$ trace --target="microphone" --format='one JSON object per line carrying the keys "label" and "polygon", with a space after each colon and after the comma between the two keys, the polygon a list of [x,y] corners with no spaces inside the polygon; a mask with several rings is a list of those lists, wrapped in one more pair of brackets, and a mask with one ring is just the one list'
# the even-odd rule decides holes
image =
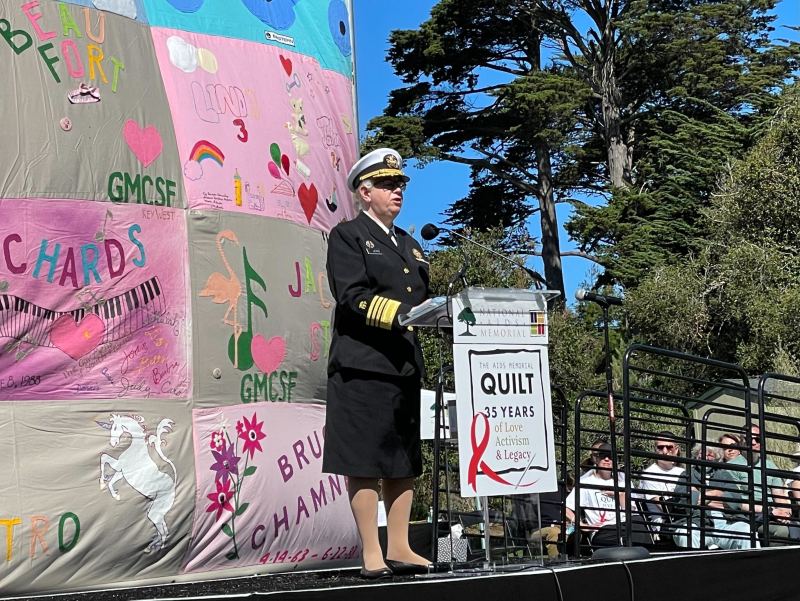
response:
{"label": "microphone", "polygon": [[422,227],[420,233],[422,238],[427,241],[433,240],[435,238],[439,235],[442,230],[430,222]]}
{"label": "microphone", "polygon": [[547,287],[546,281],[540,274],[524,265],[520,264],[506,256],[486,246],[466,237],[454,230],[447,228],[439,227],[429,222],[421,228],[420,233],[422,238],[427,241],[434,240],[443,230],[447,232],[498,257],[520,269],[524,270],[535,283],[537,288]]}
{"label": "microphone", "polygon": [[602,306],[607,307],[612,305],[621,306],[623,305],[623,301],[621,298],[603,295],[588,291],[582,288],[575,291],[575,298],[580,301],[589,301],[594,302]]}

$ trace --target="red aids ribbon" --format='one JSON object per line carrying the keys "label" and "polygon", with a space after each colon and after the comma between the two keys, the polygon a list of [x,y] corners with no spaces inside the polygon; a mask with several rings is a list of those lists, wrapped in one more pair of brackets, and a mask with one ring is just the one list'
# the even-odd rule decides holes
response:
{"label": "red aids ribbon", "polygon": [[[482,458],[489,444],[490,431],[488,417],[482,412],[478,412],[473,417],[470,434],[471,440],[471,445],[473,453],[468,470],[468,483],[476,493],[476,482],[479,469],[486,475],[493,480],[509,486],[514,486],[512,482],[507,481],[491,469]],[[483,435],[479,444],[477,441],[476,432],[479,418],[482,418],[483,426]],[[528,486],[534,483],[523,485]]]}

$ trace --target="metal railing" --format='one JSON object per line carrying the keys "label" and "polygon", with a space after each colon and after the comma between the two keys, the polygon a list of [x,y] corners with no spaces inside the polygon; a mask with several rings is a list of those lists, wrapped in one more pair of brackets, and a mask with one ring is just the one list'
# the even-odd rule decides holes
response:
{"label": "metal railing", "polygon": [[[613,443],[621,442],[620,489],[625,493],[615,505],[621,544],[632,545],[639,539],[660,546],[746,548],[765,545],[800,542],[800,468],[792,465],[800,460],[800,378],[768,373],[752,383],[747,373],[738,365],[643,345],[633,345],[624,353],[621,410],[616,411],[622,423],[622,430],[612,433],[608,426],[607,392],[586,391],[575,401],[574,426],[574,453],[576,534],[574,552],[579,556],[581,540],[586,528],[581,521],[581,489],[612,489],[613,478],[604,486],[583,484],[579,478],[586,467],[582,458],[591,440],[602,437]],[[741,458],[736,458],[736,445],[726,438],[745,436],[740,446]],[[658,436],[669,438],[675,445],[660,445],[663,452],[654,446]],[[654,519],[648,496],[665,511]],[[647,495],[654,487],[664,490],[662,495]],[[671,468],[677,465],[685,468],[680,476]],[[644,468],[657,463],[662,470]],[[611,464],[617,466],[618,456]]]}

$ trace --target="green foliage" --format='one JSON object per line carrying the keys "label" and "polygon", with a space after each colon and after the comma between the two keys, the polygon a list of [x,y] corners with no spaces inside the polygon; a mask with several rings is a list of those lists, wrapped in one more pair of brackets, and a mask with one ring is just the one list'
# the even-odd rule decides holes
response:
{"label": "green foliage", "polygon": [[627,314],[637,341],[647,344],[702,355],[708,354],[710,314],[704,296],[707,285],[696,262],[688,262],[681,266],[668,266],[657,269],[637,288],[628,292],[626,296]]}
{"label": "green foliage", "polygon": [[388,59],[407,86],[392,92],[383,115],[370,121],[364,149],[387,144],[422,161],[445,160],[469,166],[472,180],[468,196],[455,202],[447,212],[449,223],[482,230],[498,226],[511,229],[526,226],[529,218],[539,211],[543,220],[541,245],[547,279],[552,289],[563,290],[559,243],[553,203],[564,201],[571,182],[584,174],[558,158],[576,153],[573,138],[580,127],[580,106],[589,100],[592,91],[574,72],[542,59],[545,34],[537,25],[537,2],[526,0],[440,0],[432,10],[431,17],[416,30],[395,31],[391,35]]}
{"label": "green foliage", "polygon": [[592,253],[607,270],[601,280],[634,288],[651,269],[675,264],[699,252],[710,232],[701,214],[731,160],[741,158],[752,145],[765,118],[770,115],[776,104],[776,92],[798,67],[798,44],[773,44],[769,39],[770,24],[774,18],[769,14],[778,0],[647,0],[624,3],[628,9],[618,24],[623,39],[617,61],[631,76],[620,81],[626,104],[638,108],[625,118],[635,137],[629,187],[613,190],[606,207],[579,207],[566,229],[584,251]]}
{"label": "green foliage", "polygon": [[657,269],[627,296],[628,315],[636,337],[649,343],[739,363],[752,373],[771,371],[792,374],[800,372],[800,256],[796,251],[800,237],[800,90],[795,86],[787,90],[778,109],[768,123],[763,136],[745,158],[732,165],[703,215],[704,226],[711,234],[698,257],[675,266]]}
{"label": "green foliage", "polygon": [[549,312],[549,354],[551,383],[562,388],[570,404],[574,401],[578,394],[585,390],[601,389],[605,387],[602,368],[603,346],[602,333],[590,322],[568,310],[559,309]]}
{"label": "green foliage", "polygon": [[[566,227],[582,253],[607,269],[600,282],[635,287],[652,268],[675,265],[687,257],[698,255],[710,233],[701,213],[730,161],[741,158],[751,147],[776,103],[777,92],[799,67],[800,47],[795,43],[773,43],[769,37],[776,0],[441,0],[419,29],[392,32],[388,58],[406,86],[392,92],[383,116],[370,121],[366,147],[388,144],[424,162],[445,159],[470,166],[472,182],[468,195],[447,209],[449,223],[478,229],[527,227],[537,212],[542,218],[541,250],[548,282],[561,282],[557,229],[546,218],[555,203],[570,202],[578,208]],[[598,195],[608,203],[602,206],[583,205],[574,194]]]}

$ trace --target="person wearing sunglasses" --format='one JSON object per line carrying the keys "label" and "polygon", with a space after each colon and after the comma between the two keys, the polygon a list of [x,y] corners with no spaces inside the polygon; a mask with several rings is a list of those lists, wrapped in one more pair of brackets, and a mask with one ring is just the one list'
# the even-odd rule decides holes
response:
{"label": "person wearing sunglasses", "polygon": [[[363,209],[355,219],[338,224],[329,233],[327,263],[329,284],[336,303],[329,354],[325,445],[323,457],[323,472],[347,476],[351,508],[362,545],[362,577],[372,579],[426,572],[430,567],[428,560],[413,551],[408,542],[408,525],[413,498],[414,478],[422,473],[420,441],[420,395],[423,366],[422,352],[414,329],[400,324],[398,318],[429,297],[429,265],[418,242],[394,223],[405,201],[404,192],[409,179],[402,170],[402,158],[395,150],[384,148],[369,152],[350,169],[346,182]],[[387,549],[385,559],[379,542],[377,521],[378,503],[381,495],[387,511]]]}
{"label": "person wearing sunglasses", "polygon": [[676,459],[680,452],[680,446],[675,435],[668,431],[661,431],[657,433],[652,452],[658,453],[658,458],[641,473],[640,488],[648,501],[660,501],[662,497],[668,496],[674,491],[676,484],[684,472],[684,468],[676,463]]}
{"label": "person wearing sunglasses", "polygon": [[[619,493],[619,498],[615,500],[613,487],[611,445],[602,441],[598,446],[592,448],[591,457],[595,467],[580,477],[580,506],[584,519],[581,523],[581,530],[589,532],[591,545],[595,548],[602,547],[619,546],[621,542],[616,535],[616,513],[615,508],[617,503],[624,504],[624,492]],[[568,524],[576,522],[576,492],[574,488],[566,498],[566,515]],[[619,490],[624,491],[624,475],[621,469],[618,473]],[[620,516],[624,522],[625,516],[623,511]]]}
{"label": "person wearing sunglasses", "polygon": [[[746,459],[744,455],[729,462],[732,476],[738,486],[739,492],[738,498],[732,499],[729,504],[731,508],[746,512],[753,511],[759,524],[758,529],[759,533],[763,533],[764,529],[763,520],[764,503],[762,487],[761,457],[762,435],[759,425],[752,425],[749,437],[750,448]],[[781,539],[787,539],[790,535],[789,524],[791,517],[791,505],[784,480],[773,474],[780,469],[767,455],[765,465],[767,472],[766,487],[770,537]],[[734,466],[748,464],[752,465],[752,480],[754,505],[750,508],[748,489],[750,484],[747,469],[735,469]]]}
{"label": "person wearing sunglasses", "polygon": [[[706,547],[728,549],[748,549],[754,547],[750,538],[750,526],[742,514],[732,509],[729,504],[730,497],[736,489],[732,474],[727,470],[716,467],[722,462],[722,451],[717,445],[710,444],[696,444],[692,449],[691,457],[695,460],[674,490],[673,496],[667,503],[671,507],[673,540],[678,547],[699,549],[704,538]],[[705,538],[701,534],[701,530],[705,530]]]}

